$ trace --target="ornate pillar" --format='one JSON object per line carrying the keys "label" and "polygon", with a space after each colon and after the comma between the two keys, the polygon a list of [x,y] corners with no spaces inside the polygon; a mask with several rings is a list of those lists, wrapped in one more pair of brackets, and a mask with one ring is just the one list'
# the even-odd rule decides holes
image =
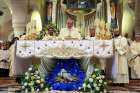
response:
{"label": "ornate pillar", "polygon": [[118,20],[119,30],[122,34],[122,24],[123,12],[123,4],[124,0],[118,0],[117,5],[117,16]]}
{"label": "ornate pillar", "polygon": [[111,13],[110,4],[110,0],[106,0],[107,8],[107,22],[110,23],[111,23]]}
{"label": "ornate pillar", "polygon": [[140,34],[140,0],[135,0],[135,34]]}
{"label": "ornate pillar", "polygon": [[17,37],[18,37],[24,33],[25,32],[26,24],[27,10],[28,6],[27,8],[27,0],[11,0],[11,4],[12,14],[12,24],[14,32],[14,36]]}
{"label": "ornate pillar", "polygon": [[52,0],[53,5],[52,3],[53,6],[52,7],[52,23],[56,23],[56,10],[57,0]]}

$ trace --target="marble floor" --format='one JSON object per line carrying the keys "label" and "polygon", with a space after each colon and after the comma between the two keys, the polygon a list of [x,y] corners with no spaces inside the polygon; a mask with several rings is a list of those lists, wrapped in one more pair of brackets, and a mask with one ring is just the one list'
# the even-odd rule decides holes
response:
{"label": "marble floor", "polygon": [[[19,87],[3,87],[3,88],[0,88],[0,93],[20,93],[17,90],[19,89]],[[140,91],[137,90],[109,90],[104,93],[140,93]],[[79,92],[66,92],[66,91],[46,91],[46,92],[41,92],[41,93],[79,93]],[[80,93],[82,93],[80,92]]]}
{"label": "marble floor", "polygon": [[[130,80],[130,84],[126,85],[110,85],[107,90],[106,93],[140,93],[140,80]],[[20,89],[21,86],[17,83],[16,83],[14,78],[10,79],[12,78],[5,78],[1,79],[0,77],[0,93],[18,93],[20,92],[16,92]],[[42,93],[80,93],[78,92],[73,92],[59,91],[47,91]]]}

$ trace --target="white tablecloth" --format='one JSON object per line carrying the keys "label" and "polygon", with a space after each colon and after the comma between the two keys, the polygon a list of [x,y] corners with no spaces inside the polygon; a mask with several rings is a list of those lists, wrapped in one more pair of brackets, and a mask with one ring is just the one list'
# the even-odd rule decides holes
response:
{"label": "white tablecloth", "polygon": [[[83,56],[87,57],[86,56],[90,57],[88,56],[104,57],[102,58],[111,57],[113,54],[113,40],[63,40],[65,41],[61,40],[55,40],[41,41],[43,40],[39,41],[29,41],[25,40],[27,41],[17,41],[17,47],[16,54],[17,56],[25,58],[34,56],[39,57],[44,57],[42,56],[48,57],[46,56],[50,57],[51,56],[52,58],[55,56],[51,55],[44,55],[40,54],[40,51],[44,49],[45,48],[50,48],[61,47],[63,46],[68,47],[77,48],[85,51],[87,53]],[[69,56],[71,56],[70,54]]]}

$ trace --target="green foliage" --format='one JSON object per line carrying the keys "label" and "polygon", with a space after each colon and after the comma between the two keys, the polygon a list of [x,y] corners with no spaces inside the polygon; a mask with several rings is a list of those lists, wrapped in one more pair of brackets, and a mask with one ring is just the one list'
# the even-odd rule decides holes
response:
{"label": "green foliage", "polygon": [[45,25],[44,29],[45,27],[45,31],[47,31],[51,28],[52,28],[54,32],[58,32],[58,30],[56,24],[54,24],[51,22],[50,22],[46,25]]}
{"label": "green foliage", "polygon": [[59,32],[59,30],[58,30],[56,25],[51,22],[50,22],[44,26],[42,31],[41,31],[39,36],[38,39],[43,39],[43,38],[46,34],[46,32],[47,34],[49,29],[53,29],[54,33],[58,34]]}

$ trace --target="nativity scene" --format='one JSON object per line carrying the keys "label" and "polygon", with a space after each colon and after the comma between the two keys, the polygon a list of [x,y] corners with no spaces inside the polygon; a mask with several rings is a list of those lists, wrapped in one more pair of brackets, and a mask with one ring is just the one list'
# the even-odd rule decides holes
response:
{"label": "nativity scene", "polygon": [[[13,30],[10,34],[6,34],[0,29],[0,70],[0,76],[3,77],[15,78],[15,79],[18,84],[18,88],[17,92],[23,92],[28,93],[28,92],[59,93],[59,92],[66,93],[117,93],[115,89],[114,88],[122,87],[118,89],[118,93],[122,93],[128,91],[122,89],[130,86],[134,80],[139,81],[140,77],[140,73],[139,69],[140,63],[139,55],[140,57],[139,44],[140,39],[139,26],[136,24],[139,17],[136,8],[139,1],[135,0],[78,0],[25,0],[21,1],[15,0],[14,1],[10,0],[10,2],[4,1],[9,9],[9,14],[12,8],[11,18],[10,18]],[[22,2],[23,6],[19,6],[16,4],[21,4]],[[10,4],[11,6],[7,5]]]}

